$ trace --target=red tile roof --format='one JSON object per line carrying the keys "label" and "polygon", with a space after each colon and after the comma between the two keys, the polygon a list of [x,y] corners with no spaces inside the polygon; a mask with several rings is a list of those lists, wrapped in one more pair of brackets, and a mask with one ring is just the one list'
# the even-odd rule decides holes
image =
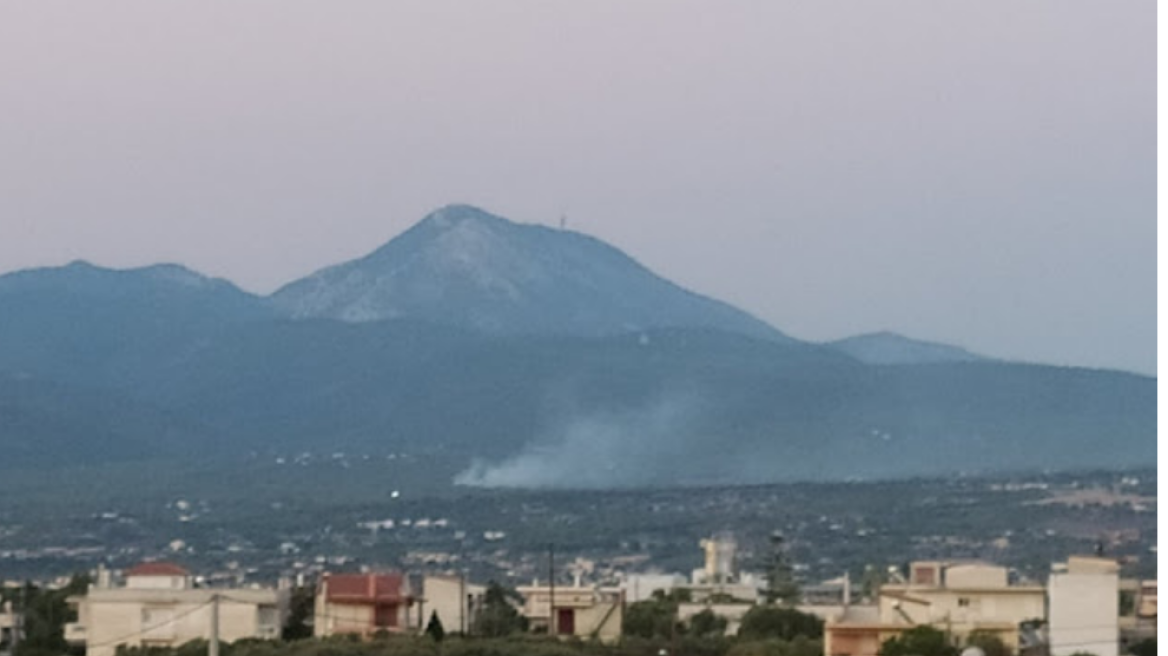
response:
{"label": "red tile roof", "polygon": [[408,600],[404,588],[404,576],[395,572],[382,574],[334,574],[326,575],[323,584],[326,588],[326,597],[329,602],[373,604],[401,603]]}
{"label": "red tile roof", "polygon": [[124,572],[126,576],[189,576],[189,571],[176,564],[165,562],[144,562]]}

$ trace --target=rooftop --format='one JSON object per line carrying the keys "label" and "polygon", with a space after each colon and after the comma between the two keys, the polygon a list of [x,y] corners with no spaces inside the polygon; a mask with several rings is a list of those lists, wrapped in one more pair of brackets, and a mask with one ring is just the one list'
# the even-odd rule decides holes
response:
{"label": "rooftop", "polygon": [[125,576],[164,576],[168,577],[177,576],[189,576],[190,572],[184,568],[176,564],[168,562],[146,562],[135,566],[125,572]]}

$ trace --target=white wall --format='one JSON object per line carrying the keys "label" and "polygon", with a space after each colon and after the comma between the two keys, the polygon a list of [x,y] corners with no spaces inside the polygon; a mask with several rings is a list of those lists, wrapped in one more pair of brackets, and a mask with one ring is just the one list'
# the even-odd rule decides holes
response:
{"label": "white wall", "polygon": [[683,576],[675,574],[632,574],[625,577],[622,587],[625,592],[627,604],[650,599],[654,591],[661,590],[667,594],[673,589],[686,586],[687,582]]}
{"label": "white wall", "polygon": [[1048,585],[1049,605],[1049,633],[1052,656],[1067,656],[1076,652],[1089,652],[1099,656],[1118,656],[1119,627],[1118,622],[1118,577],[1117,573],[1091,572],[1087,573],[1052,573]]}

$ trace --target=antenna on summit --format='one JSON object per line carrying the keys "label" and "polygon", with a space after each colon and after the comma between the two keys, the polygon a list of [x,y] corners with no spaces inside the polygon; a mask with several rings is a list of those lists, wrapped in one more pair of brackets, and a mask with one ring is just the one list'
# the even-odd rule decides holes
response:
{"label": "antenna on summit", "polygon": [[559,227],[561,231],[566,230],[567,220],[566,214],[562,213],[560,217],[559,223]]}

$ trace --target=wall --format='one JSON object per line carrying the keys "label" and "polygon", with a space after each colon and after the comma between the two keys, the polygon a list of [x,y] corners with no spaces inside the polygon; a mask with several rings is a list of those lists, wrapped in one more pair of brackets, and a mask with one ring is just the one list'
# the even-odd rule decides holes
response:
{"label": "wall", "polygon": [[371,633],[375,631],[374,622],[374,609],[372,605],[345,604],[333,604],[326,602],[323,595],[317,595],[314,611],[314,637],[324,637],[344,633]]}
{"label": "wall", "polygon": [[[211,591],[203,590],[178,591],[164,595],[150,594],[134,595],[135,590],[119,589],[93,593],[79,603],[79,624],[83,623],[87,656],[113,656],[119,644],[134,646],[145,644],[176,646],[195,639],[209,639],[212,608],[209,604]],[[260,604],[221,600],[219,606],[219,633],[221,642],[232,642],[240,639],[276,636],[285,616],[286,603],[281,603],[275,590],[270,592],[267,606],[277,609],[274,627],[262,631],[259,624]],[[225,596],[243,591],[221,591]],[[155,590],[142,590],[143,594],[159,592]]]}
{"label": "wall", "polygon": [[980,587],[984,588],[997,587],[1006,587],[1008,583],[1008,572],[1004,567],[987,565],[967,564],[965,565],[954,565],[945,569],[944,578],[944,587],[955,588],[967,588]]}
{"label": "wall", "polygon": [[1056,572],[1051,575],[1048,586],[1049,600],[1049,633],[1052,656],[1067,656],[1076,652],[1089,652],[1099,656],[1117,656],[1119,634],[1118,577],[1117,573],[1095,572],[1072,573],[1068,572]]}
{"label": "wall", "polygon": [[674,574],[634,574],[627,576],[622,585],[628,603],[633,603],[650,599],[655,591],[660,590],[667,594],[675,588],[686,586],[687,582],[684,577]]}
{"label": "wall", "polygon": [[467,606],[467,596],[475,597],[480,605],[486,589],[482,586],[465,583],[457,577],[445,576],[426,576],[423,580],[424,605],[419,627],[424,628],[428,623],[432,613],[436,612],[446,633],[468,632],[473,625],[473,614],[475,609]]}
{"label": "wall", "polygon": [[[560,587],[555,588],[555,606],[557,610],[571,608],[575,611],[574,635],[586,638],[596,634],[599,639],[606,642],[617,641],[620,636],[623,617],[623,606],[620,591],[611,589],[598,590],[590,588]],[[518,587],[517,592],[525,598],[525,604],[521,612],[536,626],[547,626],[550,612],[550,592],[547,586]]]}
{"label": "wall", "polygon": [[126,578],[125,588],[138,589],[171,589],[173,590],[190,588],[190,578],[183,576],[170,576],[148,575],[146,576],[130,576]]}

